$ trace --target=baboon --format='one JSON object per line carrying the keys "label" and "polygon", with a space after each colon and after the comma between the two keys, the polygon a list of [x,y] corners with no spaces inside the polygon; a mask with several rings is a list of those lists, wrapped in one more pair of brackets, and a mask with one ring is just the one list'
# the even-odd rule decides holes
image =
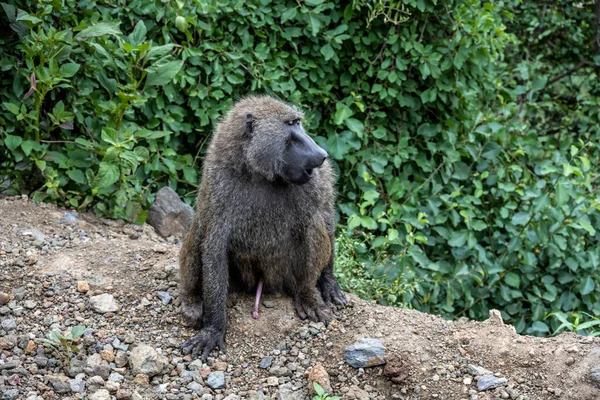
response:
{"label": "baboon", "polygon": [[333,274],[334,234],[334,204],[335,196],[333,171],[326,152],[306,134],[301,123],[304,114],[284,102],[268,96],[249,96],[237,102],[218,125],[209,145],[203,166],[194,219],[180,251],[181,280],[178,288],[182,297],[181,311],[188,323],[201,331],[181,345],[183,352],[197,354],[201,351],[203,360],[217,346],[225,352],[224,336],[226,328],[226,300],[229,291],[257,289],[254,317],[258,317],[258,306],[263,284],[266,290],[282,290],[292,297],[295,310],[300,318],[328,322],[332,304],[345,306],[346,298]]}

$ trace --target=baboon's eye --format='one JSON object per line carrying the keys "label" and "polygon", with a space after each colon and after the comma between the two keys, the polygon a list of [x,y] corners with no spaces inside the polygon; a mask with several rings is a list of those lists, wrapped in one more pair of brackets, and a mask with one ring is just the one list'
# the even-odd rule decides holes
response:
{"label": "baboon's eye", "polygon": [[291,126],[298,124],[299,124],[300,120],[298,119],[295,119],[287,121],[287,124]]}

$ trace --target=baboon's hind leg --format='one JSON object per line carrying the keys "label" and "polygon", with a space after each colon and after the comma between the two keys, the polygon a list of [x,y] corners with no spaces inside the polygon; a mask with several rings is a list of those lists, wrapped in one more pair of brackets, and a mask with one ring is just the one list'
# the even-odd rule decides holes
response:
{"label": "baboon's hind leg", "polygon": [[190,326],[200,330],[202,324],[203,308],[202,275],[202,267],[201,248],[199,230],[196,220],[194,220],[189,231],[186,236],[182,245],[179,258],[180,266],[180,271],[179,294],[182,298],[181,307],[181,312],[185,322]]}

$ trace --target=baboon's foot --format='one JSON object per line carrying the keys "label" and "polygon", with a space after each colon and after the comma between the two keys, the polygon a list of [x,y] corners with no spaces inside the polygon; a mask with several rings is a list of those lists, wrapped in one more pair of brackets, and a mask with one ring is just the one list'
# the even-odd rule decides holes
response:
{"label": "baboon's foot", "polygon": [[330,307],[334,304],[340,307],[344,307],[347,303],[347,299],[344,293],[341,289],[338,282],[332,277],[324,276],[318,281],[317,286],[325,304]]}
{"label": "baboon's foot", "polygon": [[315,322],[322,322],[327,326],[331,318],[330,307],[329,307],[321,301],[319,294],[315,289],[315,293],[310,293],[310,295],[303,295],[301,294],[297,295],[294,301],[294,307],[301,320],[309,319]]}
{"label": "baboon's foot", "polygon": [[181,313],[185,322],[187,325],[196,329],[200,329],[202,324],[203,308],[203,303],[201,300],[197,301],[191,303],[186,300],[184,300],[181,305]]}
{"label": "baboon's foot", "polygon": [[200,332],[190,338],[181,345],[181,349],[184,354],[192,353],[192,358],[196,358],[201,351],[201,359],[205,361],[211,351],[217,347],[224,353],[226,353],[226,347],[224,341],[225,330],[209,326],[200,330]]}

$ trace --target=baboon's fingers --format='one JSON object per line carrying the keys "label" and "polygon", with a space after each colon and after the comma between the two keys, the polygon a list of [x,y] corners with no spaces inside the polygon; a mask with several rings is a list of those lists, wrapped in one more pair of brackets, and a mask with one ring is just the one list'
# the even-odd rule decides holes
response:
{"label": "baboon's fingers", "polygon": [[296,300],[294,306],[295,309],[298,315],[301,320],[305,320],[307,317],[306,313],[305,313],[303,305],[301,301],[300,300]]}

